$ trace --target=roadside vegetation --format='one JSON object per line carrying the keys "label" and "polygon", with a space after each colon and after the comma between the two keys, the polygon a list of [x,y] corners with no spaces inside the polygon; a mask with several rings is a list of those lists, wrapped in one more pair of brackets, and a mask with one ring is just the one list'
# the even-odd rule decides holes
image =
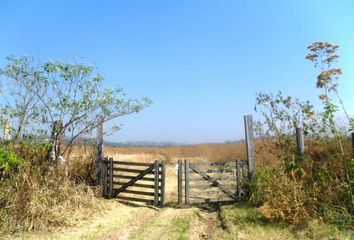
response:
{"label": "roadside vegetation", "polygon": [[222,223],[232,237],[232,239],[241,239],[239,240],[248,239],[252,240],[255,239],[272,239],[276,240],[287,239],[289,240],[296,239],[350,239],[350,236],[348,232],[339,230],[335,225],[324,223],[318,219],[314,219],[298,224],[292,224],[287,222],[277,221],[273,221],[264,217],[256,208],[243,203],[221,207],[220,216]]}

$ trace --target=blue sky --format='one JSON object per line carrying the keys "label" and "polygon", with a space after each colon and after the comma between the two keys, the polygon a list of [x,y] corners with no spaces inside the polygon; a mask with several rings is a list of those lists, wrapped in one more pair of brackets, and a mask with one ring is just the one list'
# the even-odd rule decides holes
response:
{"label": "blue sky", "polygon": [[149,96],[153,101],[153,105],[141,113],[118,119],[115,123],[124,124],[123,129],[107,139],[118,141],[146,140],[151,141],[171,141],[187,143],[212,142],[221,142],[243,137],[243,115],[253,113],[256,93],[262,91],[275,93],[280,89],[284,94],[315,102],[319,91],[315,89],[317,72],[305,58],[307,51],[306,46],[315,41],[329,41],[341,45],[339,65],[344,69],[340,90],[350,112],[354,114],[354,0],[282,1],[210,1],[206,0],[172,1],[11,1],[1,1],[0,16],[0,66],[4,65],[6,55],[30,54],[43,60],[50,59],[71,60],[75,58],[83,58],[85,63],[94,63],[105,77],[108,86],[122,86],[130,97]]}

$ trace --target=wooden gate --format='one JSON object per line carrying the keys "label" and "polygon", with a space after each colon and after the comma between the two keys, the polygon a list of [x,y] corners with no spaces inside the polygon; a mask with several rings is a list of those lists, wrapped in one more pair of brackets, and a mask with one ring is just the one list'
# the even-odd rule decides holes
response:
{"label": "wooden gate", "polygon": [[184,167],[181,159],[178,162],[178,202],[180,206],[183,204],[183,194],[185,198],[185,204],[207,202],[215,202],[234,201],[242,199],[248,196],[249,190],[248,183],[254,174],[255,166],[254,143],[253,126],[252,115],[244,115],[245,139],[247,156],[247,160],[238,160],[231,162],[201,163],[191,163],[188,159],[184,160]]}
{"label": "wooden gate", "polygon": [[101,163],[102,196],[109,198],[115,198],[127,201],[138,202],[143,202],[148,204],[152,204],[156,206],[163,206],[165,203],[165,163],[157,161],[153,163],[130,162],[124,161],[114,161],[113,158],[106,159]]}
{"label": "wooden gate", "polygon": [[185,200],[185,204],[187,205],[195,203],[204,203],[225,202],[241,200],[247,196],[248,162],[247,160],[237,160],[232,162],[192,163],[186,158],[183,164],[182,160],[178,160],[178,202],[180,206],[183,204],[183,195]]}

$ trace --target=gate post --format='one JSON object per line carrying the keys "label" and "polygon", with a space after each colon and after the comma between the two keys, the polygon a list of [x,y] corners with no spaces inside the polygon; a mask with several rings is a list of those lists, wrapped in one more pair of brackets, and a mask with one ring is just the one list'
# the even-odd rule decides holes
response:
{"label": "gate post", "polygon": [[246,115],[245,117],[244,115],[245,132],[245,136],[247,152],[248,166],[248,175],[249,179],[251,179],[254,173],[255,167],[255,162],[254,143],[253,124],[252,115]]}
{"label": "gate post", "polygon": [[111,156],[109,159],[109,198],[112,198],[113,194],[113,159]]}
{"label": "gate post", "polygon": [[177,170],[178,172],[177,171],[178,179],[178,203],[179,207],[182,207],[183,202],[182,201],[182,197],[183,197],[182,195],[183,193],[182,189],[183,185],[182,186],[183,171],[182,166],[183,168],[182,161],[183,160],[179,159],[177,164],[178,168]]}
{"label": "gate post", "polygon": [[185,159],[184,161],[185,165],[185,204],[188,205],[190,204],[190,194],[189,177],[189,173],[190,169],[189,164],[190,166],[189,159]]}
{"label": "gate post", "polygon": [[154,180],[154,206],[157,206],[159,201],[159,162],[156,160],[155,159],[154,168],[155,172],[154,177],[155,175]]}
{"label": "gate post", "polygon": [[165,161],[162,161],[161,166],[161,206],[164,206],[165,204],[165,188],[166,174],[166,170]]}
{"label": "gate post", "polygon": [[102,183],[101,175],[102,177],[101,170],[101,164],[104,159],[103,144],[103,116],[99,117],[99,123],[97,129],[96,155],[96,185],[101,185]]}
{"label": "gate post", "polygon": [[303,128],[296,128],[296,137],[297,149],[297,153],[299,157],[303,157],[305,153],[304,146],[304,132]]}
{"label": "gate post", "polygon": [[241,198],[241,171],[240,166],[241,168],[240,160],[236,160],[236,170],[237,186],[237,190],[236,188],[237,192],[236,190],[237,196],[239,198]]}
{"label": "gate post", "polygon": [[101,162],[100,164],[101,168],[100,170],[101,174],[101,193],[102,197],[107,197],[107,159],[106,159],[102,161]]}

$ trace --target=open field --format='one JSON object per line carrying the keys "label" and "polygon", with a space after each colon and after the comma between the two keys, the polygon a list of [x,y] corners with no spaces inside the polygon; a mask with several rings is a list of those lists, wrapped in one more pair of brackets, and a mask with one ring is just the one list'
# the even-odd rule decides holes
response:
{"label": "open field", "polygon": [[[246,145],[243,141],[239,143],[220,143],[202,144],[167,147],[118,147],[104,146],[105,157],[113,157],[114,159],[138,161],[143,161],[164,160],[168,163],[176,163],[178,159],[188,158],[198,162],[217,162],[232,161],[238,159],[246,159]],[[264,148],[264,143],[260,140],[256,140],[255,143],[256,159],[258,164],[264,165],[277,162],[277,157]],[[74,146],[73,151],[74,155],[86,155],[94,152],[94,148],[91,146],[86,145],[82,146]]]}

